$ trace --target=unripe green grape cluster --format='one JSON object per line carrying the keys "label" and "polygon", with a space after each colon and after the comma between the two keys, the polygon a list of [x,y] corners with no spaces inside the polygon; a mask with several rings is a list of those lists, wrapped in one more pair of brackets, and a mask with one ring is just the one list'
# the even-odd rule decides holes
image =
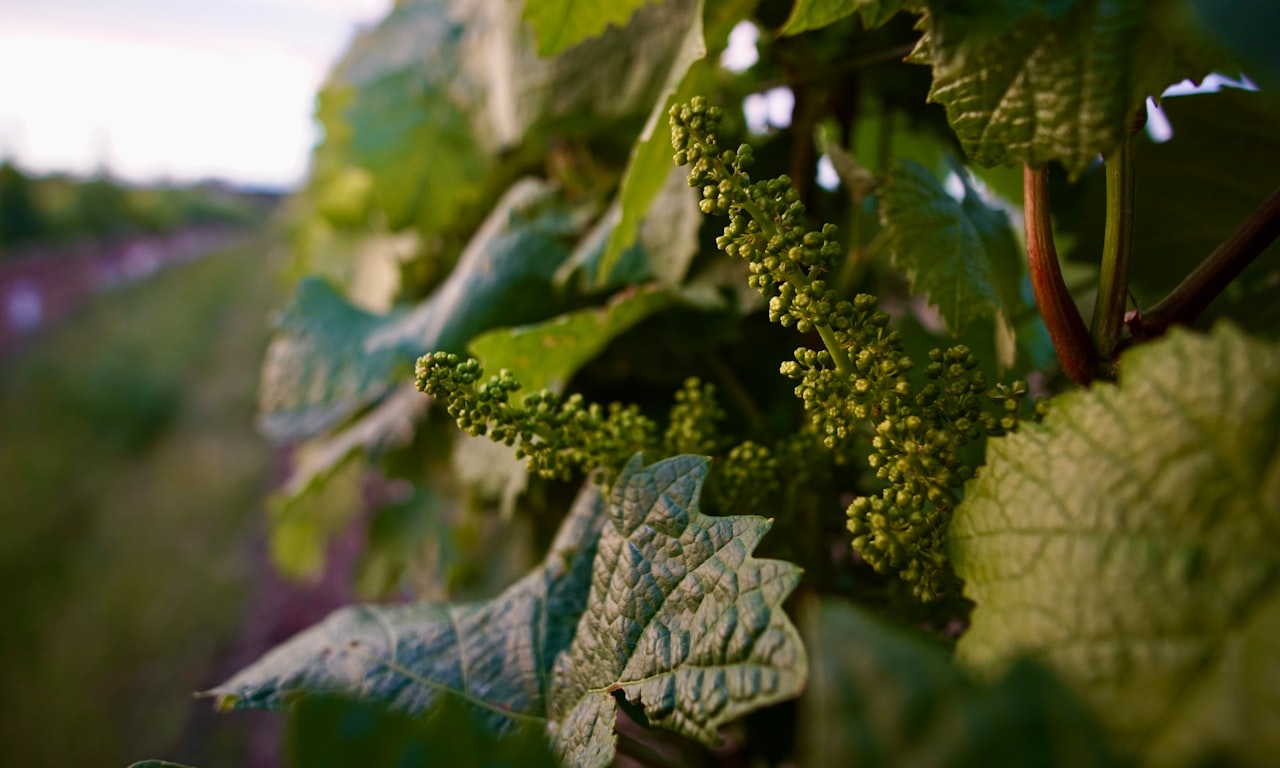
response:
{"label": "unripe green grape cluster", "polygon": [[676,164],[690,165],[689,184],[702,192],[701,209],[706,213],[726,216],[730,219],[716,245],[727,254],[747,261],[750,284],[768,300],[770,320],[805,333],[818,332],[824,349],[798,348],[779,370],[796,382],[796,391],[822,444],[839,458],[849,453],[853,439],[868,438],[873,449],[868,462],[888,487],[877,496],[857,497],[847,510],[855,550],[878,571],[898,574],[921,600],[930,601],[946,588],[950,575],[944,549],[945,529],[963,484],[974,472],[961,457],[960,448],[975,439],[1015,428],[1026,388],[1020,384],[990,390],[1001,411],[999,417],[985,411],[987,388],[974,357],[964,345],[933,351],[923,373],[927,382],[917,393],[908,374],[915,365],[873,295],[861,294],[845,299],[822,278],[843,255],[831,223],[812,230],[804,220],[805,209],[787,177],[752,182],[748,170],[753,156],[748,146],[723,151],[717,138],[722,112],[696,97],[688,104],[674,106],[669,113]]}

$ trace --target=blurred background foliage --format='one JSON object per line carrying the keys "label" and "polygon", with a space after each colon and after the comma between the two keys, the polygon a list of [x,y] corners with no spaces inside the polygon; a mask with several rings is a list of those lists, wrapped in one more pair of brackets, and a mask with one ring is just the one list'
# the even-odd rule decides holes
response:
{"label": "blurred background foliage", "polygon": [[61,175],[31,176],[11,162],[0,163],[0,259],[15,257],[19,246],[48,246],[92,240],[103,241],[124,235],[169,233],[195,226],[247,226],[261,222],[265,211],[275,202],[273,194],[262,195],[259,199],[216,182],[184,186],[145,186],[125,184],[112,180],[106,172],[88,180]]}

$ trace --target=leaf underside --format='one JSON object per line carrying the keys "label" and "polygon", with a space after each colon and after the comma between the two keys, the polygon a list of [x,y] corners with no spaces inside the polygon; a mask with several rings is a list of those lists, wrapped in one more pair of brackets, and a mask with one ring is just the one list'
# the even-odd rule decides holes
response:
{"label": "leaf underside", "polygon": [[1280,753],[1280,658],[1273,643],[1280,628],[1280,429],[1280,347],[1251,339],[1224,323],[1207,336],[1179,330],[1124,357],[1119,385],[1099,385],[1058,398],[1044,421],[989,443],[986,468],[968,486],[950,528],[953,561],[977,607],[957,652],[977,668],[994,668],[1028,651],[1041,656],[1091,702],[1125,744],[1155,764],[1185,764],[1214,758],[1241,765],[1275,765]]}
{"label": "leaf underside", "polygon": [[528,178],[512,186],[471,241],[449,278],[426,300],[412,310],[375,316],[351,305],[328,283],[314,278],[302,281],[292,305],[284,312],[264,363],[261,396],[261,428],[275,440],[307,439],[327,431],[390,392],[396,381],[411,372],[413,360],[425,350],[461,351],[473,336],[488,329],[546,317],[552,299],[544,288],[569,251],[563,239],[577,228],[569,212],[558,205],[550,186]]}
{"label": "leaf underside", "polygon": [[945,105],[950,123],[970,159],[984,166],[1061,163],[1074,178],[1117,145],[1131,117],[1148,96],[1158,96],[1167,85],[1188,77],[1199,78],[1211,71],[1206,66],[1193,64],[1167,19],[1166,3],[1137,0],[1004,0],[992,3],[934,2],[919,22],[924,36],[908,60],[933,67],[930,99]]}
{"label": "leaf underside", "polygon": [[1019,295],[1020,251],[1004,212],[988,207],[964,178],[964,197],[960,202],[950,197],[936,178],[917,163],[907,162],[894,163],[881,190],[880,213],[896,266],[907,273],[913,293],[928,293],[928,302],[940,311],[952,333],[960,333],[971,321],[1003,311],[1005,317],[1013,316],[1021,303]]}
{"label": "leaf underside", "polygon": [[533,28],[538,44],[538,55],[547,56],[557,54],[591,37],[601,34],[610,25],[623,26],[636,10],[655,0],[526,0],[524,18]]}

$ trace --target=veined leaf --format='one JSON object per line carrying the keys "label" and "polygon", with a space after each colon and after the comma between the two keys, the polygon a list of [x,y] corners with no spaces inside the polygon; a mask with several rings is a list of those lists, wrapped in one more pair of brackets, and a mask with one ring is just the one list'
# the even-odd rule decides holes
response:
{"label": "veined leaf", "polygon": [[310,438],[330,429],[390,392],[396,380],[408,375],[414,359],[427,350],[462,351],[471,337],[490,328],[530,321],[547,315],[551,304],[547,287],[554,272],[570,251],[563,240],[579,228],[571,211],[557,203],[551,188],[531,179],[514,184],[474,237],[447,280],[424,302],[413,310],[375,316],[351,306],[327,282],[304,279],[291,307],[284,312],[264,363],[261,399],[261,427],[270,437],[280,440]]}
{"label": "veined leaf", "polygon": [[542,566],[491,601],[460,605],[367,606],[345,609],[289,641],[211,692],[223,708],[280,707],[298,693],[336,692],[382,702],[411,713],[424,712],[450,696],[470,705],[495,731],[504,732],[523,723],[547,723],[558,755],[582,766],[603,766],[613,761],[618,697],[643,708],[648,722],[714,744],[718,726],[759,707],[796,696],[804,685],[808,665],[798,635],[780,606],[799,581],[799,568],[786,562],[753,558],[752,551],[771,523],[759,517],[707,517],[697,506],[709,460],[683,455],[643,468],[637,455],[616,480],[607,503],[598,489],[589,485],[581,493]]}
{"label": "veined leaf", "polygon": [[907,273],[913,293],[928,293],[929,303],[939,310],[953,333],[960,333],[968,322],[983,316],[992,317],[1001,309],[1005,317],[1013,316],[1021,303],[1019,292],[1021,269],[1020,251],[1005,214],[986,205],[963,177],[964,197],[960,202],[949,196],[933,175],[914,162],[904,162],[893,165],[880,192],[880,215],[896,266]]}
{"label": "veined leaf", "polygon": [[1159,96],[1166,86],[1186,78],[1207,76],[1210,66],[1190,63],[1198,52],[1174,26],[1179,13],[1163,0],[1056,0],[1046,3],[1025,0],[979,3],[968,0],[933,0],[919,24],[925,34],[909,60],[932,67],[934,77],[929,99],[944,104],[951,124],[969,157],[981,165],[1062,163],[1074,178],[1117,144],[1131,117],[1148,96]]}
{"label": "veined leaf", "polygon": [[865,28],[873,28],[881,25],[903,8],[913,4],[909,0],[797,0],[789,17],[779,32],[779,36],[788,36],[828,26],[855,13],[860,13]]}
{"label": "veined leaf", "polygon": [[1203,764],[1210,759],[1235,765],[1271,765],[1280,760],[1280,661],[1274,642],[1280,627],[1280,457],[1280,346],[1251,339],[1222,323],[1209,336],[1178,330],[1123,357],[1119,385],[1102,384],[1057,398],[1043,424],[1026,424],[1015,434],[988,442],[987,465],[970,485],[949,529],[953,562],[976,606],[958,655],[978,668],[991,669],[1024,652],[1040,655],[1099,712],[1126,744],[1153,765]]}
{"label": "veined leaf", "polygon": [[651,284],[626,290],[613,297],[605,307],[580,310],[538,324],[490,331],[474,339],[470,346],[471,353],[481,360],[486,370],[497,371],[505,368],[514,374],[525,392],[535,392],[547,387],[559,392],[577,370],[597,355],[610,341],[650,315],[670,305],[676,296],[661,286]]}
{"label": "veined leaf", "polygon": [[427,603],[405,606],[359,606],[343,609],[268,653],[259,661],[211,691],[221,709],[280,708],[295,694],[332,692],[380,702],[409,713],[424,713],[451,695],[472,706],[496,733],[508,731],[523,723],[542,724],[546,719],[551,662],[568,644],[587,601],[593,558],[605,516],[605,501],[598,487],[586,486],[577,499],[542,565],[490,601],[456,605]]}
{"label": "veined leaf", "polygon": [[1002,680],[990,685],[973,681],[938,649],[882,624],[852,605],[830,600],[806,606],[805,638],[811,661],[811,679],[801,703],[802,764],[814,766],[855,765],[869,767],[924,764],[946,766],[1101,766],[1120,765],[1108,749],[1101,727],[1065,686],[1034,661],[1018,663]]}
{"label": "veined leaf", "polygon": [[479,201],[492,160],[475,135],[465,99],[458,96],[471,84],[459,81],[463,25],[451,16],[448,2],[408,2],[398,4],[380,24],[358,36],[336,69],[327,87],[329,100],[345,105],[341,112],[324,116],[345,123],[337,134],[344,139],[354,162],[371,173],[373,195],[394,230],[418,223],[425,231],[436,231],[450,224],[467,205]]}
{"label": "veined leaf", "polygon": [[593,569],[591,594],[571,645],[556,662],[549,710],[556,725],[554,742],[559,756],[584,766],[603,766],[612,762],[615,744],[614,724],[619,697],[642,707],[649,722],[712,745],[718,741],[717,727],[754,709],[796,696],[804,686],[808,664],[797,632],[780,606],[799,581],[800,569],[787,562],[754,558],[751,553],[772,524],[764,518],[745,516],[711,518],[699,512],[698,500],[707,471],[708,459],[683,455],[642,469],[638,455],[627,465],[613,487],[607,523]]}
{"label": "veined leaf", "polygon": [[609,25],[624,26],[637,9],[656,0],[526,0],[524,18],[533,28],[538,42],[538,54],[542,56],[555,55],[586,39],[601,34]]}

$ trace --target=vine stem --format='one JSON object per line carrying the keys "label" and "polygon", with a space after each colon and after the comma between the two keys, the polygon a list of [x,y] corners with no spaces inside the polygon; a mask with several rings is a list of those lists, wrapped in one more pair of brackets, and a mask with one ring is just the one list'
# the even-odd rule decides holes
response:
{"label": "vine stem", "polygon": [[1053,238],[1048,197],[1048,166],[1036,168],[1028,165],[1024,167],[1024,212],[1029,271],[1037,304],[1064,372],[1078,384],[1087,385],[1096,377],[1099,367],[1097,352],[1077,308],[1068,291],[1062,276]]}
{"label": "vine stem", "polygon": [[1280,188],[1277,188],[1243,223],[1164,299],[1146,313],[1132,312],[1126,319],[1130,332],[1137,338],[1143,339],[1162,335],[1172,324],[1189,324],[1255,259],[1280,236]]}
{"label": "vine stem", "polygon": [[1106,218],[1103,250],[1095,305],[1090,328],[1092,343],[1101,360],[1110,362],[1116,358],[1124,325],[1133,234],[1135,188],[1131,133],[1127,131],[1121,143],[1106,163]]}

